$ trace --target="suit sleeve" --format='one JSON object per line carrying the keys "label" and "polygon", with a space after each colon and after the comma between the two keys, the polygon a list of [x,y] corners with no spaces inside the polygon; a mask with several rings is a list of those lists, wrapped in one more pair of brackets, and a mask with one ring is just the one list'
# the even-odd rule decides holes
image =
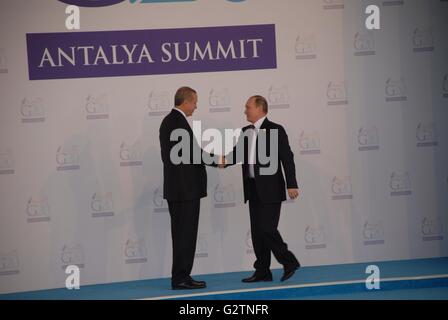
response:
{"label": "suit sleeve", "polygon": [[161,154],[162,162],[166,164],[170,163],[170,149],[171,151],[170,142],[169,131],[166,127],[166,123],[162,123],[159,130],[159,138],[161,149]]}
{"label": "suit sleeve", "polygon": [[[214,155],[213,153],[209,153],[203,150],[197,141],[193,134],[191,134],[192,144],[191,143],[192,148],[190,153],[192,164],[194,160],[193,154],[196,152],[197,154],[201,154],[201,165],[206,165],[214,167],[218,167],[219,156]],[[204,157],[208,157],[213,159],[212,163],[209,163],[204,161]]]}
{"label": "suit sleeve", "polygon": [[240,163],[244,163],[245,153],[244,147],[245,141],[244,136],[244,130],[242,130],[240,135],[236,144],[233,148],[232,151],[225,155],[226,162],[228,162],[225,166],[226,168],[233,165]]}
{"label": "suit sleeve", "polygon": [[[219,157],[202,150],[192,132],[190,128],[185,127],[186,132],[189,133],[187,137],[189,141],[189,162],[182,164],[189,165],[208,165],[216,167],[218,163]],[[170,157],[172,148],[182,140],[171,140],[171,134],[175,128],[180,129],[184,128],[178,125],[171,122],[165,121],[161,125],[159,131],[159,137],[161,149],[161,155],[163,163],[168,164],[173,164]],[[213,159],[213,163],[208,163],[204,162],[204,156],[207,155]],[[200,155],[200,159],[195,159],[195,156],[196,155]],[[197,161],[199,160],[201,162],[195,163],[195,160]],[[182,149],[180,154],[182,156]]]}
{"label": "suit sleeve", "polygon": [[280,161],[283,167],[285,174],[287,188],[299,188],[296,180],[296,176],[294,159],[294,155],[290,147],[288,137],[284,128],[280,126],[279,131],[279,155]]}

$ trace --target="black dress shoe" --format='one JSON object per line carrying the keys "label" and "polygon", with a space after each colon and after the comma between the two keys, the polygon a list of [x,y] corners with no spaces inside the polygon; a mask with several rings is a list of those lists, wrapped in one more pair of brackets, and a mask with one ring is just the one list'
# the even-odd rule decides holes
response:
{"label": "black dress shoe", "polygon": [[195,283],[193,284],[198,284],[206,286],[206,282],[204,281],[199,281],[195,280],[192,278],[190,278],[191,282]]}
{"label": "black dress shoe", "polygon": [[176,284],[173,284],[172,287],[173,290],[182,290],[199,289],[206,288],[206,287],[205,283],[201,283],[195,282],[191,280],[187,280],[187,281]]}
{"label": "black dress shoe", "polygon": [[242,282],[248,283],[259,282],[267,282],[272,281],[272,274],[268,273],[270,274],[259,275],[255,273],[250,277],[242,279]]}
{"label": "black dress shoe", "polygon": [[296,270],[300,268],[300,263],[299,265],[291,268],[292,267],[285,267],[284,269],[284,273],[281,279],[282,282],[287,280],[293,276]]}

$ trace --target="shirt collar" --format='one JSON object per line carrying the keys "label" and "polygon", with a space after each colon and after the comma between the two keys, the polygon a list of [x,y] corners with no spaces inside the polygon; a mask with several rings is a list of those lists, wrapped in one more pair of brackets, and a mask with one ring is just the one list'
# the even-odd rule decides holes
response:
{"label": "shirt collar", "polygon": [[264,121],[267,117],[268,116],[265,116],[263,117],[258,120],[253,124],[256,129],[260,129],[261,126]]}

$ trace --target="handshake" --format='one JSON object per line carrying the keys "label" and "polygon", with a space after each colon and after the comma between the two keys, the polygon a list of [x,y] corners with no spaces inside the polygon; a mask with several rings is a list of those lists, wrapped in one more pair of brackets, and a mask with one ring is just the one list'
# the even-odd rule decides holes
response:
{"label": "handshake", "polygon": [[226,167],[227,163],[224,155],[221,155],[220,157],[219,155],[218,168],[223,169]]}

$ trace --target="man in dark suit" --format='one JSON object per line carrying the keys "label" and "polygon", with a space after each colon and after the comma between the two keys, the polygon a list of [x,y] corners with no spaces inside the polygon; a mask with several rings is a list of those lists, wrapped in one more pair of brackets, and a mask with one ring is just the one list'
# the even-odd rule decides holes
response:
{"label": "man in dark suit", "polygon": [[[252,124],[243,128],[237,144],[234,148],[232,153],[226,156],[226,166],[242,161],[242,170],[245,202],[249,201],[249,206],[252,241],[256,259],[254,264],[255,272],[252,276],[241,280],[246,282],[272,281],[272,274],[270,270],[271,256],[271,251],[284,268],[284,273],[280,281],[288,280],[300,266],[299,262],[283,240],[278,230],[278,226],[282,201],[286,201],[285,179],[282,172],[282,166],[286,177],[286,187],[288,194],[291,199],[297,198],[299,194],[295,173],[294,155],[291,150],[286,132],[282,126],[267,120],[268,104],[265,98],[261,96],[252,96],[248,100],[245,107],[245,113],[248,121]],[[271,163],[264,163],[260,161],[261,155],[260,150],[264,150],[269,157]],[[268,166],[276,164],[269,173]],[[238,152],[238,148],[242,148],[243,152]],[[262,132],[265,139],[260,138]],[[259,144],[265,143],[264,148]],[[276,148],[273,143],[277,143]]]}
{"label": "man in dark suit", "polygon": [[[196,249],[200,204],[200,199],[207,196],[207,178],[203,158],[203,152],[199,145],[197,144],[187,118],[192,115],[197,106],[197,92],[189,87],[183,87],[178,89],[175,95],[175,107],[162,121],[159,132],[164,179],[163,186],[163,197],[167,200],[171,219],[171,228],[173,251],[172,278],[172,289],[198,289],[206,287],[206,283],[202,281],[197,281],[190,277]],[[172,148],[180,142],[186,142],[189,150],[181,150],[187,154],[172,153]],[[172,132],[185,133],[183,137],[178,141],[171,141]],[[199,163],[195,164],[193,156],[196,151],[201,155]],[[187,156],[187,161],[179,163],[174,156]],[[179,141],[184,139],[187,141]]]}

